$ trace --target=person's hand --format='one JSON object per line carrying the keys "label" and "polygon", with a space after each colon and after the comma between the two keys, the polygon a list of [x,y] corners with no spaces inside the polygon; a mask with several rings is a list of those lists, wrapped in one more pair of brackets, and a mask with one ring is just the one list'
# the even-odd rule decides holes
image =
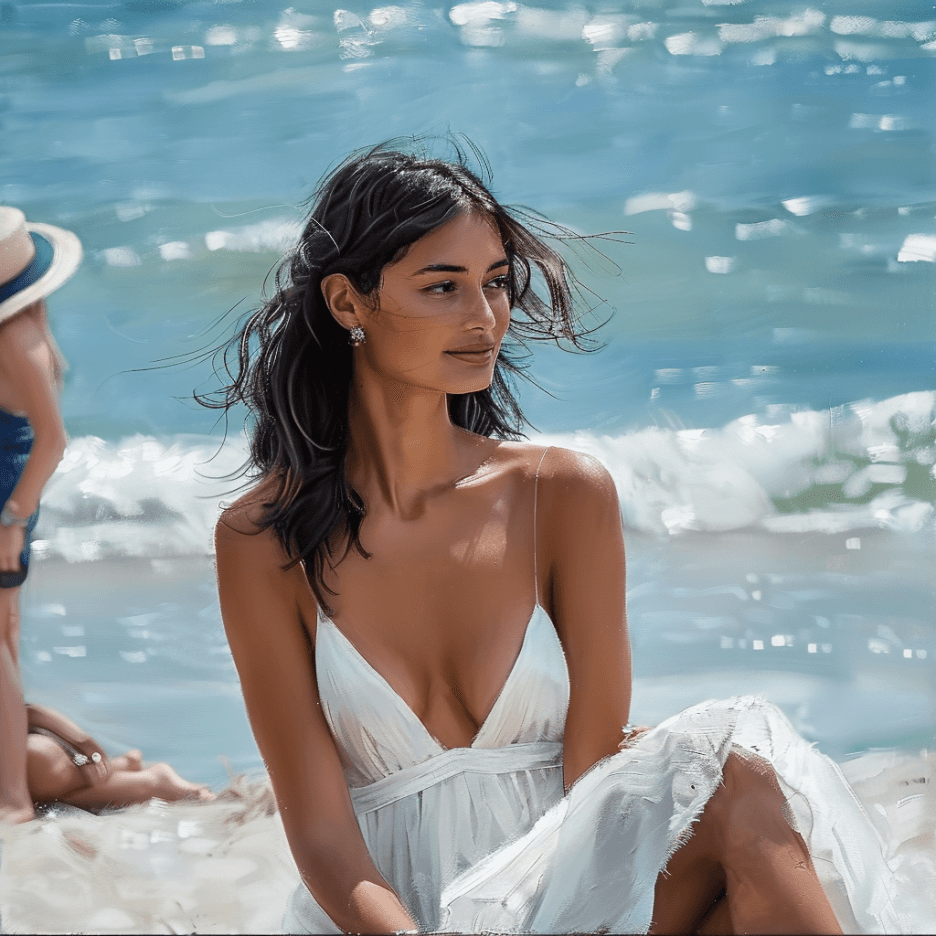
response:
{"label": "person's hand", "polygon": [[623,750],[629,747],[643,734],[651,730],[651,726],[634,726],[629,723],[623,727],[624,738],[618,746],[618,750]]}
{"label": "person's hand", "polygon": [[20,556],[25,544],[25,529],[20,526],[14,525],[7,527],[0,526],[0,571],[14,572],[20,570]]}
{"label": "person's hand", "polygon": [[107,757],[96,740],[92,738],[81,728],[62,714],[45,706],[33,703],[26,706],[28,726],[51,732],[72,748],[77,754],[68,756],[80,768],[89,786],[94,785],[106,779],[110,771],[110,765]]}
{"label": "person's hand", "polygon": [[109,772],[109,764],[108,759],[95,740],[86,735],[78,738],[69,738],[70,743],[79,752],[79,756],[87,758],[86,763],[78,765],[91,785],[100,783],[107,779]]}

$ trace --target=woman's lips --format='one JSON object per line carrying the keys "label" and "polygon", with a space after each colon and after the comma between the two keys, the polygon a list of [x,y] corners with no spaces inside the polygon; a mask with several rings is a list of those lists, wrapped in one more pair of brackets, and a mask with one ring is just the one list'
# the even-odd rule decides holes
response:
{"label": "woman's lips", "polygon": [[458,349],[444,352],[448,355],[469,363],[476,364],[486,364],[492,359],[494,352],[494,348],[491,346],[475,349]]}

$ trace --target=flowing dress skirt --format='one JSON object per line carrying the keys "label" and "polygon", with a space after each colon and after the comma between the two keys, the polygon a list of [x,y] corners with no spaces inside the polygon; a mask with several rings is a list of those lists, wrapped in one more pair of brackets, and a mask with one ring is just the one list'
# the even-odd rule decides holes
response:
{"label": "flowing dress skirt", "polygon": [[[424,931],[487,933],[646,932],[651,924],[655,883],[673,852],[692,835],[692,826],[720,782],[724,761],[735,746],[770,763],[787,800],[787,818],[807,843],[817,873],[845,933],[903,933],[932,931],[936,911],[919,913],[921,891],[936,897],[932,865],[901,866],[894,858],[895,842],[886,842],[837,766],[798,735],[781,711],[757,696],[702,703],[678,714],[645,734],[631,747],[598,763],[562,795],[561,749],[548,751],[545,744],[513,745],[503,749],[448,751],[442,763],[419,765],[426,777],[384,778],[378,790],[352,791],[360,826],[375,862]],[[283,923],[286,933],[338,931],[303,886],[295,891]]]}

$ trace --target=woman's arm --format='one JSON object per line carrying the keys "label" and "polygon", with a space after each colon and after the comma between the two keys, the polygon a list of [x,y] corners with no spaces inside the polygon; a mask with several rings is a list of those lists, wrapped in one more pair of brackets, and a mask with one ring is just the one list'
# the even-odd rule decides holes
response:
{"label": "woman's arm", "polygon": [[312,649],[304,621],[314,636],[316,605],[300,565],[285,573],[281,568],[287,559],[272,531],[258,532],[244,512],[232,507],[216,527],[216,554],[222,617],[239,676],[252,730],[269,773],[290,847],[305,886],[333,921],[348,933],[387,933],[417,929],[394,891],[373,864],[356,820],[338,754],[320,706],[314,671]]}
{"label": "woman's arm", "polygon": [[60,713],[43,706],[28,703],[26,707],[28,727],[43,729],[52,733],[70,745],[87,758],[87,764],[81,765],[87,776],[82,778],[90,784],[103,782],[107,778],[109,770],[108,758],[96,741],[72,721]]}
{"label": "woman's arm", "polygon": [[26,704],[28,723],[29,727],[38,727],[51,731],[74,746],[84,743],[93,743],[93,739],[68,718],[54,710],[37,704]]}
{"label": "woman's arm", "polygon": [[546,598],[567,658],[570,681],[570,700],[564,739],[564,781],[567,789],[588,769],[603,758],[617,752],[622,740],[622,727],[628,723],[632,686],[631,657],[625,610],[625,555],[619,505],[614,482],[604,466],[589,456],[554,448],[548,452],[540,471],[539,508],[540,549],[547,569]]}
{"label": "woman's arm", "polygon": [[8,393],[16,403],[16,409],[27,417],[34,434],[32,449],[18,482],[7,502],[13,513],[20,517],[28,517],[37,509],[42,490],[61,460],[67,441],[52,372],[52,354],[42,330],[25,311],[0,328],[0,374],[9,385]]}

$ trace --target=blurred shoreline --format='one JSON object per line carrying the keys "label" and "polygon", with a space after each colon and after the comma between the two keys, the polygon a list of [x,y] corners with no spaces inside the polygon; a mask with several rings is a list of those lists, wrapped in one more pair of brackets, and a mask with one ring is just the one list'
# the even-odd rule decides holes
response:
{"label": "blurred shoreline", "polygon": [[[798,729],[836,759],[874,747],[923,748],[936,736],[936,638],[930,621],[936,592],[936,573],[931,562],[934,534],[931,526],[912,534],[877,529],[856,535],[738,530],[719,533],[686,532],[672,536],[628,530],[628,613],[634,653],[634,719],[653,723],[706,698],[762,692],[786,711]],[[170,761],[184,776],[219,787],[233,773],[262,771],[220,619],[212,558],[207,555],[152,559],[128,558],[79,563],[49,560],[37,564],[24,592],[22,657],[27,697],[67,712],[112,751],[139,746],[147,758]]]}

